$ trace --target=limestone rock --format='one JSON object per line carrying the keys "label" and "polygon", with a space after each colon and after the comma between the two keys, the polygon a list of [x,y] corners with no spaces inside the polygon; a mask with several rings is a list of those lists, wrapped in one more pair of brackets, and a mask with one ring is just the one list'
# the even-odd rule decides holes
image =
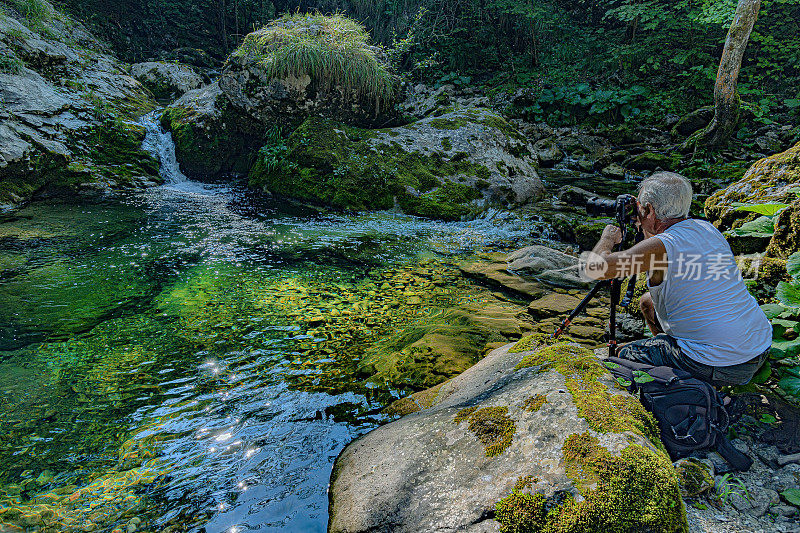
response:
{"label": "limestone rock", "polygon": [[[494,350],[471,369],[430,391],[424,403],[430,407],[375,429],[347,446],[336,460],[330,484],[330,533],[380,531],[406,532],[435,531],[499,532],[498,518],[510,532],[524,522],[561,531],[600,531],[615,530],[680,532],[688,530],[676,475],[665,452],[649,440],[658,432],[654,422],[636,400],[614,387],[612,379],[587,349],[563,346],[515,353],[511,344]],[[591,388],[592,399],[582,396],[581,387]],[[521,340],[517,349],[536,344]]]}
{"label": "limestone rock", "polygon": [[553,316],[566,315],[578,306],[581,300],[577,297],[565,294],[555,293],[551,293],[530,303],[528,307],[528,312],[536,318],[543,318]]}
{"label": "limestone rock", "polygon": [[147,62],[132,64],[131,69],[131,75],[138,80],[152,92],[159,100],[172,100],[181,96],[191,90],[198,89],[204,84],[204,80],[192,67],[175,62]]}
{"label": "limestone rock", "polygon": [[508,257],[504,254],[491,254],[485,259],[465,261],[458,265],[463,274],[490,286],[499,288],[525,298],[538,298],[544,295],[545,291],[540,283],[528,281],[519,276],[509,272]]}
{"label": "limestone rock", "polygon": [[749,217],[749,213],[735,210],[736,202],[751,203],[789,202],[797,198],[791,191],[800,186],[800,143],[783,152],[759,160],[748,169],[742,179],[715,193],[705,201],[705,215],[720,228],[730,227],[735,221]]}
{"label": "limestone rock", "polygon": [[541,245],[535,245],[518,250],[508,255],[508,270],[524,277],[532,278],[538,281],[561,287],[585,287],[590,284],[580,277],[578,269],[578,258]]}
{"label": "limestone rock", "polygon": [[[365,130],[314,117],[305,121],[286,141],[284,163],[279,168],[263,159],[257,159],[250,173],[251,184],[277,194],[356,210],[400,208],[406,213],[441,219],[458,219],[482,212],[490,205],[509,206],[524,204],[543,195],[543,186],[536,171],[536,162],[524,137],[498,115],[487,109],[468,108],[453,111],[437,117],[429,117],[405,126],[375,130]],[[265,145],[266,152],[276,149]]]}
{"label": "limestone rock", "polygon": [[12,9],[0,17],[0,54],[7,58],[9,65],[0,75],[0,181],[0,204],[9,208],[27,200],[37,192],[56,191],[95,192],[156,182],[158,178],[156,161],[139,147],[145,133],[130,121],[155,108],[155,103],[141,84],[124,72],[121,65],[81,24],[58,12],[46,1],[42,0],[43,15],[35,24],[29,23],[25,17]]}

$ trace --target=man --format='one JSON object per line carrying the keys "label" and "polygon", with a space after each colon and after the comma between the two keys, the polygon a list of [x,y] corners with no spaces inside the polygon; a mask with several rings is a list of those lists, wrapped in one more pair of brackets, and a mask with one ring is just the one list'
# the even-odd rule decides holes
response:
{"label": "man", "polygon": [[595,279],[612,279],[647,270],[649,291],[641,299],[640,308],[654,337],[630,343],[619,350],[619,357],[657,366],[680,368],[703,380],[719,386],[747,383],[767,358],[772,338],[771,325],[756,301],[746,289],[730,248],[722,234],[708,222],[688,218],[693,189],[687,179],[676,173],[659,172],[641,181],[637,200],[638,220],[646,238],[628,250],[612,253],[613,248],[621,242],[621,230],[612,224],[606,227],[585,268],[586,275]]}

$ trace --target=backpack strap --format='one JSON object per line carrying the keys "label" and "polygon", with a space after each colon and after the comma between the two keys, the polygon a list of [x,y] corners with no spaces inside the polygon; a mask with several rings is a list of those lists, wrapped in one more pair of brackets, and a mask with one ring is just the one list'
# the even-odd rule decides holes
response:
{"label": "backpack strap", "polygon": [[752,466],[753,461],[750,457],[736,449],[724,434],[718,433],[716,444],[716,450],[732,467],[738,471],[747,471]]}

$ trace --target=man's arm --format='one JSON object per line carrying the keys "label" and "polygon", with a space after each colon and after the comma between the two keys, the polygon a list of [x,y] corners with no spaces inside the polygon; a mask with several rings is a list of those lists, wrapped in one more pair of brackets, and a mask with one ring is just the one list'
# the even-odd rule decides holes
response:
{"label": "man's arm", "polygon": [[620,278],[645,271],[660,270],[665,270],[667,257],[666,248],[660,239],[653,237],[648,238],[638,243],[629,249],[621,252],[612,252],[613,247],[621,242],[621,232],[619,228],[613,225],[608,225],[604,230],[603,234],[584,265],[583,275],[591,279],[600,280]]}

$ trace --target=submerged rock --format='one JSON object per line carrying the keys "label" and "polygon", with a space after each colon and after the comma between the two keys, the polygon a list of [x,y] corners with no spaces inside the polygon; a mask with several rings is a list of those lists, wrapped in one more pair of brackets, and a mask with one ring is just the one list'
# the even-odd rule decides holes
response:
{"label": "submerged rock", "polygon": [[429,118],[405,126],[376,130],[365,130],[314,117],[308,119],[286,140],[274,139],[262,149],[250,173],[250,183],[271,192],[303,200],[320,202],[338,207],[358,210],[387,209],[397,205],[406,213],[442,219],[456,219],[482,211],[488,205],[509,206],[523,204],[542,196],[543,186],[536,172],[536,161],[525,138],[498,115],[486,109],[468,108]]}
{"label": "submerged rock", "polygon": [[159,100],[172,100],[181,96],[187,92],[201,87],[204,83],[204,79],[192,67],[178,63],[158,61],[138,63],[131,65],[131,75],[138,80],[152,92]]}
{"label": "submerged rock", "polygon": [[121,65],[81,24],[58,12],[47,1],[41,0],[42,14],[34,23],[10,8],[0,16],[0,53],[4,58],[0,73],[0,163],[0,205],[19,204],[42,190],[92,191],[152,183],[158,180],[157,165],[151,156],[139,148],[144,135],[143,129],[130,124],[130,120],[152,110],[156,105],[142,85],[124,72]]}
{"label": "submerged rock", "polygon": [[429,392],[423,409],[370,432],[347,446],[335,461],[330,490],[330,532],[404,531],[530,531],[553,530],[574,532],[620,530],[679,532],[688,530],[678,478],[659,440],[656,423],[635,398],[616,388],[612,379],[589,350],[566,344],[540,348],[541,336],[497,349],[467,371]]}

